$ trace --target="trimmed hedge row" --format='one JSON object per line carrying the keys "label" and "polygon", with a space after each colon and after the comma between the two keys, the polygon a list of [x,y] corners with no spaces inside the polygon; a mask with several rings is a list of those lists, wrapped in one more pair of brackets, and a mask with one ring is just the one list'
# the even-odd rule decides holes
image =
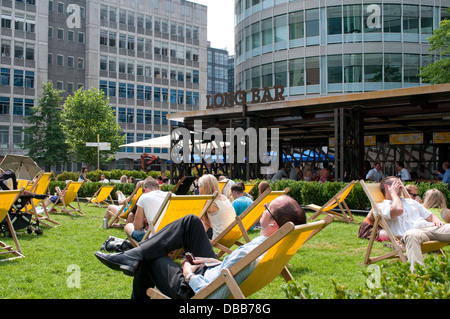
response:
{"label": "trimmed hedge row", "polygon": [[[310,182],[302,181],[295,181],[287,179],[283,179],[273,183],[268,181],[273,190],[284,190],[287,186],[290,190],[288,194],[295,199],[302,205],[314,204],[319,205],[323,205],[333,196],[343,188],[348,183],[334,181],[322,183],[314,181]],[[366,210],[370,208],[370,203],[359,182],[353,188],[349,195],[345,200],[350,209],[359,210]],[[419,196],[423,197],[424,193],[429,189],[434,188],[439,189],[444,195],[447,200],[447,206],[450,207],[450,191],[446,183],[417,183],[409,182],[408,184],[416,184],[419,190]],[[91,182],[89,183],[84,183],[78,193],[78,197],[90,197],[104,184],[97,182]],[[116,199],[116,191],[120,190],[123,194],[128,195],[132,193],[134,189],[134,184],[122,183],[107,183],[116,186],[112,194],[113,199]],[[61,180],[62,177],[69,177],[69,174],[64,173],[58,176],[57,180],[50,183],[50,193],[55,194],[55,186],[59,186],[61,190],[65,188],[65,179]],[[136,178],[144,179],[148,176],[157,173],[155,177],[159,175],[159,171],[147,174],[145,172],[129,171],[130,172],[127,176],[133,176]],[[116,180],[115,176],[122,176],[125,171],[121,170],[114,170],[118,172],[111,171],[110,177]],[[256,199],[258,195],[257,186],[249,193]],[[173,185],[164,185],[162,189],[167,192],[172,189]],[[96,171],[87,176],[92,180],[96,180],[93,175]],[[261,180],[259,179],[251,182],[258,184]],[[79,179],[77,175],[73,180]]]}

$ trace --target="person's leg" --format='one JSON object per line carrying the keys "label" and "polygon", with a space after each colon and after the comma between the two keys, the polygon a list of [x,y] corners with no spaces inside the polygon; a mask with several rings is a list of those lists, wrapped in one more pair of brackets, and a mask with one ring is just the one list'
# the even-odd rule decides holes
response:
{"label": "person's leg", "polygon": [[101,262],[112,269],[123,271],[125,274],[133,276],[140,263],[144,260],[150,262],[160,257],[166,256],[173,251],[181,248],[194,254],[194,256],[214,258],[216,256],[212,246],[204,230],[203,225],[200,219],[193,215],[188,215],[166,226],[153,236],[142,243],[137,247],[118,254],[105,254],[97,251],[95,255]]}
{"label": "person's leg", "polygon": [[150,262],[142,262],[136,271],[133,283],[133,297],[137,299],[148,299],[147,293],[147,289],[156,287],[160,292],[173,299],[189,299],[195,294],[186,282],[185,282],[182,270],[179,265],[168,256],[164,256],[156,259]]}
{"label": "person's leg", "polygon": [[147,261],[153,260],[163,256],[167,256],[172,251],[182,248],[187,252],[192,252],[194,256],[205,257],[216,257],[215,253],[205,231],[202,223],[200,219],[193,215],[188,215],[171,223],[139,245],[142,250],[144,259]]}
{"label": "person's leg", "polygon": [[411,270],[414,271],[414,264],[418,263],[423,265],[423,257],[421,247],[423,243],[427,241],[431,241],[450,242],[450,224],[446,224],[438,228],[434,226],[430,227],[415,229],[410,230],[406,232],[404,238],[408,259],[411,264]]}

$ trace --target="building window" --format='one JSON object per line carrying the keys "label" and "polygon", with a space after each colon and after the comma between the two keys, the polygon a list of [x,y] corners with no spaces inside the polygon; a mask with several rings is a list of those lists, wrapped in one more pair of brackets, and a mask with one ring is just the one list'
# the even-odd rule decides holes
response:
{"label": "building window", "polygon": [[14,70],[14,87],[23,87],[24,82],[23,71],[21,70]]}
{"label": "building window", "polygon": [[[10,86],[10,69],[5,68],[1,68],[0,71],[0,85]],[[4,114],[2,113],[0,113],[0,114]]]}
{"label": "building window", "polygon": [[63,14],[64,12],[64,3],[60,2],[58,2],[57,7],[57,12]]}
{"label": "building window", "polygon": [[10,57],[11,55],[11,42],[8,40],[1,39],[1,56],[4,57]]}
{"label": "building window", "polygon": [[60,66],[64,66],[64,56],[62,55],[57,55],[57,65]]}
{"label": "building window", "polygon": [[0,114],[7,115],[9,114],[10,100],[10,98],[6,97],[0,97]]}
{"label": "building window", "polygon": [[0,148],[3,149],[8,149],[9,147],[9,127],[7,126],[0,126]]}

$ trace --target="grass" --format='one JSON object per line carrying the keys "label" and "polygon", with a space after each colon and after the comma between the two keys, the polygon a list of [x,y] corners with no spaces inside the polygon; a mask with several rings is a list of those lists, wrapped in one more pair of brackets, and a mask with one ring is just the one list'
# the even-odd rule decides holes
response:
{"label": "grass", "polygon": [[[23,230],[18,230],[18,236],[25,258],[0,262],[0,298],[7,299],[129,299],[132,291],[132,278],[107,268],[95,258],[94,252],[98,250],[109,235],[124,238],[123,229],[107,229],[99,228],[105,210],[81,203],[85,216],[72,216],[61,214],[52,214],[53,218],[63,225],[55,228],[42,227],[43,235],[28,234]],[[361,265],[368,241],[357,238],[359,224],[348,224],[338,221],[334,221],[302,247],[289,263],[289,269],[298,283],[308,282],[315,293],[322,294],[324,298],[334,298],[332,278],[339,284],[352,288],[364,287],[366,279],[361,272],[365,267]],[[275,281],[250,297],[260,299],[282,299],[286,297],[280,286],[285,283],[280,275]],[[375,244],[375,253],[388,250],[380,243]],[[6,243],[13,244],[12,238],[1,237],[0,240]],[[74,286],[78,274],[80,289]],[[250,236],[256,236],[258,232],[254,231]],[[362,220],[363,216],[357,216],[357,220]],[[449,246],[445,252],[450,253]]]}

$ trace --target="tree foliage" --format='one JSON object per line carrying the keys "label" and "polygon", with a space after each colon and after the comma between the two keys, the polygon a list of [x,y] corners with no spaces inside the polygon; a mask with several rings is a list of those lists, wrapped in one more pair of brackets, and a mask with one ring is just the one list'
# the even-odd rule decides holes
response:
{"label": "tree foliage", "polygon": [[67,162],[68,158],[68,146],[65,142],[65,135],[61,126],[62,119],[61,104],[62,99],[61,95],[63,91],[55,89],[52,83],[48,82],[43,84],[43,90],[42,97],[37,105],[31,108],[31,116],[25,117],[30,126],[24,129],[25,133],[30,137],[25,140],[23,147],[28,150],[28,155],[34,160],[47,166],[56,165],[54,164]]}
{"label": "tree foliage", "polygon": [[[432,84],[449,83],[450,81],[450,20],[445,19],[440,22],[440,26],[434,31],[432,36],[428,40],[431,45],[430,49],[436,57],[436,61],[426,66],[420,68],[420,76],[424,81]],[[450,13],[450,8],[446,11]]]}
{"label": "tree foliage", "polygon": [[97,165],[97,148],[85,146],[89,142],[97,142],[97,135],[101,142],[111,143],[111,151],[100,151],[100,163],[105,163],[110,155],[119,150],[119,145],[124,144],[124,139],[121,128],[116,122],[115,114],[104,95],[103,91],[92,88],[88,90],[81,88],[72,95],[68,97],[64,105],[64,114],[63,129],[66,134],[68,144],[74,155],[75,160],[87,163],[89,165]]}

